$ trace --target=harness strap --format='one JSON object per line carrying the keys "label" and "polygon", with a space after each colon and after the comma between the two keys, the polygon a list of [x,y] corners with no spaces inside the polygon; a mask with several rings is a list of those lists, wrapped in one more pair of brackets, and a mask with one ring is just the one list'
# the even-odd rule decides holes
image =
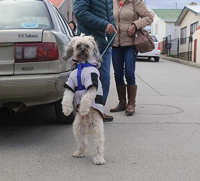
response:
{"label": "harness strap", "polygon": [[79,63],[78,66],[77,77],[78,87],[74,89],[77,91],[78,90],[82,90],[87,89],[82,85],[81,80],[81,73],[83,68],[86,67],[96,67],[94,65],[87,63]]}

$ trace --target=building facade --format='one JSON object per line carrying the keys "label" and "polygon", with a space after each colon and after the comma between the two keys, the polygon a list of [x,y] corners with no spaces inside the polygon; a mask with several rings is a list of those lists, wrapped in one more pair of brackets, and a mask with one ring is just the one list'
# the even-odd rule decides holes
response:
{"label": "building facade", "polygon": [[[179,53],[184,59],[185,54],[188,54],[189,51],[190,55],[190,60],[193,61],[192,56],[193,35],[197,28],[200,24],[200,6],[194,5],[190,6],[185,6],[182,11],[176,22],[176,25],[180,27],[179,35],[180,41],[179,49]],[[187,58],[186,56],[185,58]]]}
{"label": "building facade", "polygon": [[57,7],[66,19],[68,22],[73,20],[75,19],[73,15],[73,0],[47,0],[49,1],[53,4],[54,4],[55,7]]}
{"label": "building facade", "polygon": [[199,26],[193,35],[193,39],[192,54],[192,61],[196,63],[199,63],[200,65],[200,26]]}
{"label": "building facade", "polygon": [[156,38],[157,36],[159,42],[162,42],[164,37],[171,36],[171,39],[174,39],[179,37],[179,26],[176,26],[175,23],[178,17],[181,12],[181,9],[152,9],[152,13],[154,14],[154,20],[152,24],[152,31],[151,29],[152,34],[156,35]]}

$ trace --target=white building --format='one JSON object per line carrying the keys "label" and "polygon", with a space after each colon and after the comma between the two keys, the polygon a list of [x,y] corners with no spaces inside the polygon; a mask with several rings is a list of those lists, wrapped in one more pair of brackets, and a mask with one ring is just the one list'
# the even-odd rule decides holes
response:
{"label": "white building", "polygon": [[171,34],[171,39],[175,39],[179,37],[179,26],[176,26],[175,23],[178,17],[181,12],[181,9],[152,9],[152,13],[154,14],[154,20],[152,24],[152,31],[151,29],[152,34],[155,34],[158,39],[159,42],[162,42],[164,37],[170,36]]}
{"label": "white building", "polygon": [[[180,39],[180,45],[179,50],[180,48],[180,53],[183,54],[186,52],[190,51],[192,52],[192,39],[188,37],[192,37],[193,33],[195,32],[197,28],[200,24],[200,6],[198,6],[195,4],[196,5],[189,6],[185,6],[182,11],[176,22],[176,25],[180,27],[179,37]],[[191,41],[189,41],[190,39]]]}
{"label": "white building", "polygon": [[199,52],[200,48],[200,25],[195,32],[194,31],[193,37],[192,56],[192,61],[196,63],[199,63],[200,65],[200,50]]}

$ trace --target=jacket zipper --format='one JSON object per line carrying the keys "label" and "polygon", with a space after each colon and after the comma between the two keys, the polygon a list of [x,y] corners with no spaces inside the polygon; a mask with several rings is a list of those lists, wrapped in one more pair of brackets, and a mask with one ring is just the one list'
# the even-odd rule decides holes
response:
{"label": "jacket zipper", "polygon": [[118,13],[118,19],[119,33],[118,43],[120,46],[120,37],[121,33],[120,28],[120,16],[121,10],[124,5],[124,3],[127,1],[125,0],[123,4],[121,5],[123,6],[120,6],[120,2],[118,0],[118,4],[117,2],[119,8]]}

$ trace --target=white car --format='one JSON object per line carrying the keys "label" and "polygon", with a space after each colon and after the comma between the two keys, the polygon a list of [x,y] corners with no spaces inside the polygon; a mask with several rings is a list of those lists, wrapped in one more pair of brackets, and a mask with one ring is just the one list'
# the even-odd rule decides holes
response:
{"label": "white car", "polygon": [[157,39],[155,35],[150,34],[150,35],[152,38],[154,42],[155,48],[155,49],[149,52],[143,53],[138,53],[137,57],[140,58],[147,57],[149,59],[154,58],[155,62],[159,62],[160,56],[161,46]]}
{"label": "white car", "polygon": [[73,121],[74,117],[73,115],[66,117],[62,112],[61,101],[64,90],[63,86],[67,79],[71,71],[71,62],[63,60],[63,57],[66,53],[66,49],[70,41],[73,34],[65,18],[53,4],[46,0],[0,0],[0,109],[7,107],[13,113],[25,110],[29,107],[31,107],[44,104],[53,103],[55,107],[55,111],[58,123],[68,123]]}

